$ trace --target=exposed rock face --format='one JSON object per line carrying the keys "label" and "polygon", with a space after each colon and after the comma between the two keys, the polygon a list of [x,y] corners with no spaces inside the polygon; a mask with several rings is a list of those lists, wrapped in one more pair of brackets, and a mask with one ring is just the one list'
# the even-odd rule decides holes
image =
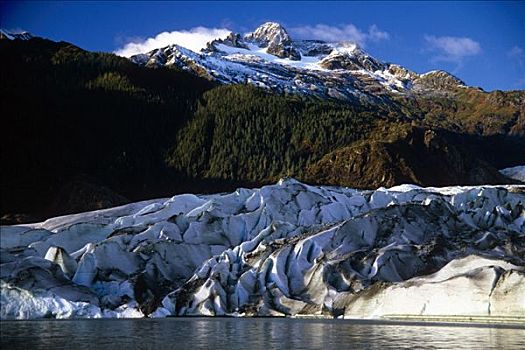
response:
{"label": "exposed rock face", "polygon": [[300,60],[301,56],[299,52],[292,46],[284,46],[272,43],[269,44],[267,51],[268,53],[281,58],[288,58],[292,60]]}
{"label": "exposed rock face", "polygon": [[350,70],[367,70],[373,72],[385,69],[384,65],[380,62],[371,57],[365,53],[355,44],[348,43],[340,49],[333,50],[331,53],[320,61],[319,65],[324,68],[331,70],[339,69]]}
{"label": "exposed rock face", "polygon": [[246,35],[245,39],[257,42],[260,46],[264,47],[268,47],[272,44],[277,45],[287,46],[292,44],[292,40],[286,30],[279,23],[271,22],[267,22],[260,26],[253,32]]}
{"label": "exposed rock face", "polygon": [[410,83],[419,76],[414,72],[399,65],[395,64],[389,64],[388,67],[388,72],[393,75],[400,80],[405,83]]}
{"label": "exposed rock face", "polygon": [[465,83],[458,78],[447,72],[439,70],[440,71],[432,71],[421,75],[414,80],[414,84],[416,88],[422,89],[435,90],[447,90],[459,86],[465,86]]}
{"label": "exposed rock face", "polygon": [[208,52],[216,52],[217,50],[216,45],[219,44],[223,44],[228,46],[231,47],[239,48],[248,49],[248,47],[239,34],[236,34],[232,32],[226,38],[213,40],[213,41],[208,43],[205,51]]}
{"label": "exposed rock face", "polygon": [[286,30],[280,24],[272,22],[267,22],[259,27],[253,32],[245,36],[245,39],[256,43],[261,47],[267,47],[267,53],[282,58],[288,58],[292,60],[301,60],[301,55],[298,50],[294,46],[292,40]]}
{"label": "exposed rock face", "polygon": [[303,56],[307,56],[311,57],[327,55],[333,51],[334,47],[328,43],[318,40],[302,40],[294,42],[295,47],[300,51]]}
{"label": "exposed rock face", "polygon": [[239,34],[231,33],[221,42],[227,45],[232,47],[247,48],[247,45],[243,42],[241,37]]}
{"label": "exposed rock face", "polygon": [[231,194],[199,196],[182,194],[169,199],[141,202],[111,209],[56,218],[34,225],[1,227],[1,318],[76,317],[129,317],[179,315],[275,315],[320,314],[336,316],[377,317],[390,313],[434,314],[453,310],[442,305],[447,299],[464,306],[458,310],[466,315],[524,315],[525,309],[522,290],[525,259],[525,196],[523,187],[422,188],[407,185],[373,191],[361,191],[345,188],[309,186],[288,178],[275,185],[252,190],[240,189]]}

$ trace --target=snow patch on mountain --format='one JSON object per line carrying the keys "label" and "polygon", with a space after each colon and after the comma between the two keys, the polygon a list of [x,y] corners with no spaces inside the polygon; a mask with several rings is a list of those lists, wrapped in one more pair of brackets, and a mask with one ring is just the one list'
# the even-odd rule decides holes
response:
{"label": "snow patch on mountain", "polygon": [[218,51],[226,53],[223,58],[231,61],[248,63],[248,62],[260,59],[258,62],[279,64],[302,69],[321,70],[326,70],[319,66],[320,61],[319,57],[310,57],[306,56],[299,60],[292,60],[288,58],[280,58],[266,52],[265,48],[261,48],[253,44],[247,44],[247,48],[233,47],[222,44],[217,44],[215,47]]}

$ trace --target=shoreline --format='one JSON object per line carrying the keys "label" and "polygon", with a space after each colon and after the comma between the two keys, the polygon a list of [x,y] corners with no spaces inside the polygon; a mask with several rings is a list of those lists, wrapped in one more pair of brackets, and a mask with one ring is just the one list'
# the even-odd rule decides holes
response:
{"label": "shoreline", "polygon": [[144,321],[148,322],[153,321],[185,321],[199,319],[213,320],[236,319],[252,320],[259,319],[268,319],[284,321],[290,320],[304,322],[329,321],[353,324],[372,325],[392,325],[415,326],[446,327],[466,327],[489,328],[525,329],[525,317],[493,316],[462,316],[456,315],[452,316],[440,315],[431,316],[409,315],[384,315],[378,318],[368,318],[342,317],[336,318],[326,315],[305,315],[283,316],[231,316],[227,315],[217,316],[210,316],[196,315],[194,316],[173,316],[162,318],[68,318],[61,319],[51,318],[25,319],[1,319],[0,323],[21,322],[38,322],[51,321],[68,322],[75,321]]}
{"label": "shoreline", "polygon": [[436,326],[465,326],[490,327],[521,328],[525,329],[525,317],[519,316],[488,316],[466,315],[415,315],[394,314],[390,315],[383,315],[376,318],[364,318],[348,316],[341,316],[338,318],[331,317],[327,315],[300,315],[290,316],[289,318],[312,320],[318,319],[320,320],[331,319],[345,321],[350,321],[356,323],[368,323],[372,324],[376,323],[385,324],[410,324],[419,325],[424,324]]}

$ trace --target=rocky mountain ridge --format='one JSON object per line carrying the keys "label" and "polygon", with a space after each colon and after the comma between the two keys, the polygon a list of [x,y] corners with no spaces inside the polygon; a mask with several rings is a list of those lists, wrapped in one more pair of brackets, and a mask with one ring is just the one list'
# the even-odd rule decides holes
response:
{"label": "rocky mountain ridge", "polygon": [[391,96],[400,95],[447,93],[467,86],[461,80],[444,71],[433,71],[423,74],[418,74],[396,64],[385,63],[372,57],[355,43],[347,42],[325,42],[317,40],[293,40],[284,27],[277,23],[267,22],[260,26],[255,31],[244,36],[232,32],[227,38],[212,40],[202,52],[194,52],[177,45],[172,45],[130,57],[133,62],[151,67],[166,66],[175,66],[211,80],[229,84],[246,83],[280,93],[298,94],[353,101],[358,100],[377,102],[389,100]]}

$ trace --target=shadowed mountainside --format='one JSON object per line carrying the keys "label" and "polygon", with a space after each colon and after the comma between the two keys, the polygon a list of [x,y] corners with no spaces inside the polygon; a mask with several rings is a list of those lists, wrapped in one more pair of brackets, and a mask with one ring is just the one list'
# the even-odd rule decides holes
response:
{"label": "shadowed mountainside", "polygon": [[486,93],[476,88],[456,87],[423,95],[397,96],[387,104],[357,103],[287,94],[277,94],[245,85],[221,85],[172,67],[145,68],[113,54],[88,52],[68,43],[34,38],[30,40],[0,40],[0,84],[2,123],[1,153],[2,175],[2,196],[1,213],[3,222],[25,222],[63,214],[112,206],[142,199],[167,196],[183,192],[214,192],[268,183],[284,176],[293,176],[304,181],[371,188],[409,182],[425,185],[507,183],[495,169],[525,164],[525,131],[524,91]]}

